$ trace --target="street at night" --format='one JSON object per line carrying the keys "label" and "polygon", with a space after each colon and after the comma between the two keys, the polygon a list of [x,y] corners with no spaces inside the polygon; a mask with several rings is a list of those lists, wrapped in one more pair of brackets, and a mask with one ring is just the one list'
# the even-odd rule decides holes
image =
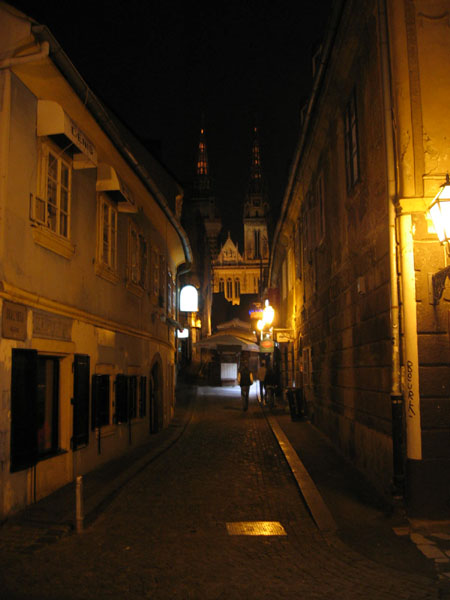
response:
{"label": "street at night", "polygon": [[450,0],[337,0],[190,2],[183,0],[80,0],[72,4],[60,0],[0,0],[0,554],[0,597],[5,600],[204,599],[450,600],[450,129],[448,61]]}
{"label": "street at night", "polygon": [[[251,390],[249,411],[242,412],[238,387],[222,388],[199,387],[191,409],[186,411],[175,440],[125,484],[82,534],[68,534],[53,542],[43,540],[31,547],[30,523],[19,519],[2,530],[2,595],[9,600],[102,598],[203,599],[223,598],[230,599],[250,598],[417,599],[445,597],[431,561],[423,556],[410,540],[394,539],[378,530],[378,538],[364,541],[368,533],[360,530],[361,546],[359,551],[341,540],[339,507],[336,514],[337,532],[322,531],[312,518],[267,419],[275,418],[290,435],[290,429],[310,425],[291,421],[287,412],[280,407],[271,416],[258,405],[255,384]],[[357,525],[362,518],[355,504],[343,500],[348,509],[347,520]],[[367,531],[379,512],[366,505]],[[372,548],[372,558],[364,555],[364,543]],[[315,445],[305,437],[304,442],[310,449]],[[317,439],[315,452],[321,452]]]}

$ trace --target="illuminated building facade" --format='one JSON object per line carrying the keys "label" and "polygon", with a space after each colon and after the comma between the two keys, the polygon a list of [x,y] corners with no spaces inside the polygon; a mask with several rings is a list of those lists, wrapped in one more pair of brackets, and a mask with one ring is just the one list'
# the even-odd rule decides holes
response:
{"label": "illuminated building facade", "polygon": [[0,515],[7,515],[43,497],[81,475],[145,442],[151,434],[168,425],[174,409],[176,301],[179,274],[192,260],[189,242],[179,222],[183,193],[176,181],[114,118],[93,94],[49,31],[5,3],[0,4],[0,306],[1,313],[0,376]]}
{"label": "illuminated building facade", "polygon": [[273,244],[268,286],[279,289],[279,319],[277,326],[290,334],[282,346],[284,385],[302,387],[311,419],[387,498],[404,497],[410,513],[435,518],[448,514],[450,500],[450,377],[448,285],[439,303],[433,300],[431,277],[448,262],[427,215],[427,208],[450,170],[448,143],[450,132],[448,61],[450,49],[448,30],[449,0],[345,0],[334,3],[329,32],[322,45],[311,98],[303,113],[304,119]]}

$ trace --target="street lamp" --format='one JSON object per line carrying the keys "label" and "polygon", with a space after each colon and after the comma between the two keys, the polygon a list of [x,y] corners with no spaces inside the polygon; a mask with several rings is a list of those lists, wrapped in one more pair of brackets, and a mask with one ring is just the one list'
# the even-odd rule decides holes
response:
{"label": "street lamp", "polygon": [[[441,243],[446,246],[447,254],[450,254],[449,250],[450,234],[450,180],[448,172],[445,183],[441,185],[439,190],[428,209],[431,218],[436,232]],[[447,276],[450,277],[450,266],[448,266],[432,275],[433,303],[438,304],[442,296]]]}
{"label": "street lamp", "polygon": [[265,307],[263,311],[263,320],[266,325],[270,326],[272,323],[274,318],[275,312],[273,308],[269,303],[269,299],[265,299]]}

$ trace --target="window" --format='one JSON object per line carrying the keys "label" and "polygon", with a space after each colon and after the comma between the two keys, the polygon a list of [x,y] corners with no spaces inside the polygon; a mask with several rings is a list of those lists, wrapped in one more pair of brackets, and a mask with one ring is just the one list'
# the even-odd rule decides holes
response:
{"label": "window", "polygon": [[42,459],[59,452],[59,385],[60,365],[59,358],[50,356],[39,356],[36,350],[12,349],[11,406],[11,445],[10,466],[11,472],[22,470],[32,466]]}
{"label": "window", "polygon": [[112,270],[117,270],[117,218],[118,212],[115,206],[107,199],[105,195],[101,195],[100,206],[100,221],[101,233],[100,237],[101,243],[101,259],[102,263]]}
{"label": "window", "polygon": [[117,424],[124,423],[128,422],[129,411],[128,404],[128,389],[127,376],[123,375],[117,375],[115,381],[115,409],[114,422]]}
{"label": "window", "polygon": [[146,283],[147,279],[147,265],[148,245],[144,236],[139,232],[134,223],[130,221],[129,234],[128,274],[128,287],[133,291],[140,293],[147,287]]}
{"label": "window", "polygon": [[167,276],[167,311],[168,315],[172,317],[175,316],[175,307],[176,303],[175,290],[175,283],[171,271],[168,271]]}
{"label": "window", "polygon": [[345,153],[347,183],[347,187],[349,191],[352,189],[359,179],[359,154],[358,131],[356,104],[356,94],[353,92],[345,110],[344,121]]}
{"label": "window", "polygon": [[41,142],[39,153],[38,187],[36,195],[31,197],[30,217],[33,225],[33,238],[36,243],[68,259],[73,257],[75,249],[70,240],[70,220],[72,176],[72,167],[70,159],[58,148],[47,142]]}
{"label": "window", "polygon": [[137,384],[137,376],[133,375],[134,376],[128,376],[128,391],[129,413],[129,418],[133,419],[137,418],[138,414],[138,406],[137,391],[138,393]]}
{"label": "window", "polygon": [[72,174],[71,163],[65,156],[61,150],[57,150],[43,142],[41,148],[39,182],[38,195],[34,198],[33,217],[36,222],[44,226],[57,235],[67,239],[70,237],[70,219],[71,185]]}
{"label": "window", "polygon": [[153,247],[151,251],[151,266],[150,289],[150,293],[152,300],[154,304],[158,304],[159,298],[160,278],[160,274],[159,253],[157,249]]}
{"label": "window", "polygon": [[232,282],[231,278],[228,278],[227,281],[226,296],[228,299],[232,298],[233,289]]}
{"label": "window", "polygon": [[219,279],[219,293],[224,293],[224,289],[225,285],[224,279],[220,278],[222,279]]}
{"label": "window", "polygon": [[237,279],[235,279],[235,297],[238,298],[240,297],[240,281],[237,277]]}
{"label": "window", "polygon": [[260,243],[260,231],[258,230],[254,230],[254,258],[260,258],[261,254]]}
{"label": "window", "polygon": [[303,348],[302,355],[302,363],[303,379],[303,383],[306,387],[312,385],[312,351],[311,347]]}
{"label": "window", "polygon": [[47,454],[56,452],[58,448],[58,416],[59,394],[59,360],[51,357],[38,357],[37,366],[37,425],[38,455],[42,456]]}
{"label": "window", "polygon": [[98,199],[98,233],[97,252],[96,273],[101,276],[115,283],[118,281],[117,262],[117,238],[118,216],[118,211],[114,202],[109,199],[106,194],[99,194]]}
{"label": "window", "polygon": [[166,260],[164,255],[160,254],[159,259],[159,307],[164,308],[166,304],[167,284]]}
{"label": "window", "polygon": [[89,403],[90,395],[89,391],[90,373],[90,359],[88,355],[75,354],[73,366],[74,378],[73,398],[72,402],[73,408],[73,427],[72,448],[75,450],[88,444],[89,440]]}
{"label": "window", "polygon": [[114,422],[117,424],[130,422],[133,419],[145,417],[146,413],[147,387],[147,382],[146,377],[140,377],[138,382],[138,375],[123,375],[121,374],[116,376],[115,383],[115,415]]}
{"label": "window", "polygon": [[324,194],[324,180],[322,172],[318,178],[316,184],[316,237],[316,244],[319,245],[323,242],[325,235],[325,217]]}
{"label": "window", "polygon": [[19,471],[35,465],[37,461],[37,426],[36,409],[37,373],[37,354],[36,350],[12,349],[11,389],[11,434],[10,467],[11,472]]}
{"label": "window", "polygon": [[295,254],[296,274],[297,278],[302,279],[303,259],[302,251],[303,247],[302,234],[302,221],[300,216],[297,220],[297,224],[295,234]]}
{"label": "window", "polygon": [[146,416],[147,396],[147,378],[141,375],[139,383],[139,417],[142,418]]}
{"label": "window", "polygon": [[93,430],[110,424],[110,377],[107,373],[102,375],[92,375],[92,414],[91,427]]}

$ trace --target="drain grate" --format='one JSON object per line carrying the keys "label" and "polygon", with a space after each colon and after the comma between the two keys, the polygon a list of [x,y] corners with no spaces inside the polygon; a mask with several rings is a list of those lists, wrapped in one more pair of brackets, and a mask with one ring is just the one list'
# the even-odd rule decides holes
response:
{"label": "drain grate", "polygon": [[261,536],[285,536],[287,535],[285,530],[281,523],[274,521],[254,521],[252,522],[235,522],[226,524],[228,533],[230,535]]}

